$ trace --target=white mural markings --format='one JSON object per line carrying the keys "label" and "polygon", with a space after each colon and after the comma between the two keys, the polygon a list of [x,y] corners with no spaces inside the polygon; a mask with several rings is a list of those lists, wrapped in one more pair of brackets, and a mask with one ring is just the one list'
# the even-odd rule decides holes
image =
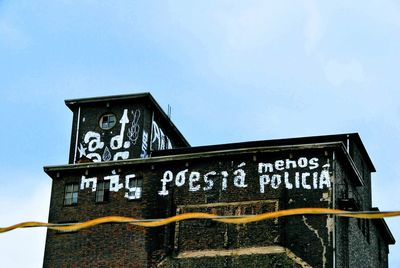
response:
{"label": "white mural markings", "polygon": [[140,158],[147,158],[148,156],[148,138],[149,140],[148,133],[144,130],[143,129],[142,144]]}
{"label": "white mural markings", "polygon": [[[89,131],[84,135],[83,142],[78,146],[79,158],[81,158],[84,156],[96,162],[124,159],[129,159],[129,151],[127,151],[131,146],[131,145],[136,143],[138,133],[132,133],[132,129],[128,129],[127,135],[129,140],[124,141],[125,131],[126,125],[130,122],[128,116],[128,109],[124,109],[120,120],[119,121],[121,128],[118,134],[110,139],[109,146],[105,146],[105,142],[103,142],[101,138],[101,134],[94,131]],[[140,127],[138,123],[140,116],[140,112],[137,108],[134,113],[132,112],[134,116],[131,128],[135,131],[139,131]],[[126,151],[118,151],[122,149]],[[104,147],[104,149],[101,153],[101,151]]]}
{"label": "white mural markings", "polygon": [[123,184],[118,182],[120,178],[118,174],[117,175],[114,169],[112,172],[112,175],[106,176],[105,175],[104,180],[109,180],[110,182],[110,186],[109,190],[111,191],[118,192],[122,187],[123,189]]}
{"label": "white mural markings", "polygon": [[90,132],[87,132],[84,138],[84,141],[87,145],[88,143],[88,148],[89,152],[93,152],[104,147],[104,142],[101,141],[101,137],[99,133],[92,131],[88,131]]}
{"label": "white mural markings", "polygon": [[134,113],[133,110],[131,113],[133,114],[133,118],[131,126],[128,130],[127,136],[130,141],[133,145],[136,145],[137,140],[139,136],[140,129],[139,122],[140,114],[140,110],[138,109],[136,109]]}
{"label": "white mural markings", "polygon": [[181,171],[177,174],[176,178],[175,183],[176,186],[180,187],[184,185],[186,180],[185,174],[188,172],[188,169],[186,169]]}
{"label": "white mural markings", "polygon": [[[266,186],[270,185],[274,189],[278,189],[282,183],[282,174],[276,174],[274,170],[280,171],[284,171],[283,176],[283,186],[287,189],[293,189],[294,186],[297,189],[301,188],[310,190],[311,189],[317,189],[330,188],[331,186],[329,171],[329,164],[325,164],[320,174],[317,172],[310,173],[310,172],[297,171],[291,176],[288,170],[297,168],[304,169],[313,170],[319,167],[319,158],[312,158],[309,160],[305,157],[300,157],[297,161],[289,159],[282,160],[278,160],[273,163],[259,163],[258,167],[258,171],[260,175],[259,180],[260,188],[260,192],[264,194]],[[272,174],[263,174],[265,173],[274,173]]]}
{"label": "white mural markings", "polygon": [[245,184],[245,180],[246,174],[243,169],[240,168],[244,167],[246,165],[243,161],[242,163],[238,165],[238,167],[239,169],[235,170],[233,174],[237,176],[234,177],[234,184],[236,187],[240,187],[243,188],[247,187],[247,184]]}
{"label": "white mural markings", "polygon": [[128,109],[124,109],[123,115],[119,122],[121,125],[121,127],[120,134],[113,137],[110,142],[110,146],[112,150],[117,150],[123,147],[123,139],[125,130],[125,126],[128,122],[129,124],[128,113]]}
{"label": "white mural markings", "polygon": [[210,176],[215,176],[218,174],[214,171],[213,171],[206,173],[204,176],[204,181],[206,185],[203,189],[205,191],[211,190],[213,188],[214,184],[213,180],[209,179]]}
{"label": "white mural markings", "polygon": [[124,160],[129,158],[129,152],[127,151],[123,151],[125,152],[118,152],[114,155],[113,159],[114,161],[116,160],[120,160],[118,159]]}
{"label": "white mural markings", "polygon": [[80,189],[82,190],[90,187],[90,184],[92,184],[92,192],[94,192],[96,191],[97,183],[97,178],[95,177],[91,178],[87,178],[84,176],[82,176],[81,180]]}
{"label": "white mural markings", "polygon": [[[137,144],[140,136],[140,123],[141,113],[140,109],[136,109],[129,112],[128,109],[124,109],[121,117],[119,121],[120,127],[119,133],[111,138],[109,142],[107,140],[107,147],[104,141],[102,141],[102,135],[106,134],[93,131],[88,131],[81,142],[78,147],[79,159],[84,156],[96,162],[125,159],[129,159],[129,148]],[[142,140],[140,158],[147,158],[149,153],[149,149],[154,150],[161,150],[170,149],[174,148],[170,139],[159,126],[155,120],[152,120],[151,131],[150,135],[148,131],[142,130]],[[131,116],[131,122],[129,116]],[[124,140],[125,137],[128,140]]]}
{"label": "white mural markings", "polygon": [[[198,184],[197,183],[200,179],[200,173],[198,172],[191,172],[189,178],[189,191],[194,192],[200,190],[200,185]],[[194,185],[195,183],[198,185]]]}
{"label": "white mural markings", "polygon": [[167,183],[172,182],[173,178],[173,174],[172,171],[165,171],[161,180],[162,184],[162,190],[158,192],[159,195],[164,196],[168,195],[169,193],[169,191],[165,188],[167,187]]}
{"label": "white mural markings", "polygon": [[169,138],[164,133],[161,128],[160,129],[158,125],[154,120],[152,123],[152,134],[153,134],[151,143],[152,143],[153,148],[152,149],[156,150],[173,149],[172,144]]}
{"label": "white mural markings", "polygon": [[[295,189],[316,190],[328,189],[331,188],[330,166],[329,163],[323,165],[319,171],[317,170],[320,166],[318,157],[309,159],[302,157],[295,161],[290,159],[280,160],[270,163],[259,162],[256,166],[255,172],[259,174],[258,181],[253,179],[246,181],[246,163],[242,162],[236,166],[236,169],[228,172],[227,170],[217,171],[213,170],[203,173],[195,170],[183,169],[175,174],[170,170],[165,171],[162,176],[161,183],[161,190],[158,191],[158,195],[163,196],[169,195],[171,186],[179,188],[185,187],[190,192],[209,191],[215,188],[226,191],[229,186],[237,189],[248,188],[249,183],[257,183],[261,194],[271,190],[286,189],[291,190]],[[124,197],[128,199],[139,199],[142,195],[142,191],[141,183],[131,181],[136,179],[136,175],[132,173],[125,176],[125,182],[120,182],[120,175],[113,170],[111,175],[105,176],[104,180],[110,180],[110,191],[118,192],[125,187],[125,193]],[[97,186],[97,177],[87,178],[83,175],[81,178],[80,190],[90,188],[94,192]]]}
{"label": "white mural markings", "polygon": [[99,162],[103,161],[101,159],[101,157],[99,153],[90,153],[86,155],[86,157],[94,161],[95,162]]}
{"label": "white mural markings", "polygon": [[[196,192],[201,189],[201,185],[204,181],[205,186],[203,187],[203,191],[207,191],[212,190],[215,184],[214,180],[209,177],[222,176],[221,188],[224,192],[228,186],[228,182],[229,172],[225,171],[218,172],[214,171],[207,172],[203,177],[201,175],[201,173],[197,171],[191,171],[190,174],[188,168],[177,173],[175,177],[175,186],[180,187],[184,186],[186,183],[186,174],[189,173],[188,182],[189,192]],[[240,188],[245,188],[248,186],[245,182],[246,172],[241,168],[247,165],[243,162],[238,165],[236,170],[233,171],[233,176],[234,186]],[[162,180],[161,178],[162,188],[158,193],[162,196],[168,195],[167,185],[174,180],[174,176],[172,171],[165,171]],[[201,176],[204,179],[200,182]]]}
{"label": "white mural markings", "polygon": [[86,156],[86,147],[85,149],[81,143],[79,149],[78,147],[79,154],[79,158],[83,157],[81,156]]}
{"label": "white mural markings", "polygon": [[[129,174],[125,176],[125,186],[124,183],[119,183],[120,179],[120,176],[113,170],[111,175],[107,176],[104,177],[104,180],[109,180],[110,182],[110,186],[109,190],[115,192],[119,192],[120,189],[125,188],[126,192],[124,196],[125,198],[130,199],[139,199],[141,196],[142,192],[142,188],[139,186],[134,187],[130,187],[130,180],[136,177],[136,175],[134,174]],[[87,178],[84,175],[81,177],[80,190],[83,190],[90,187],[92,192],[96,192],[97,185],[97,181],[98,181],[97,177]]]}
{"label": "white mural markings", "polygon": [[130,200],[137,199],[138,199],[141,197],[142,193],[142,187],[138,186],[130,187],[130,180],[135,178],[136,177],[135,174],[133,174],[125,176],[125,189],[127,189],[127,191],[124,196],[126,198]]}
{"label": "white mural markings", "polygon": [[[296,160],[288,159],[280,160],[270,163],[258,162],[258,172],[259,176],[258,181],[260,193],[265,193],[267,189],[275,189],[285,188],[289,190],[294,189],[303,189],[307,190],[331,188],[331,180],[329,170],[330,165],[326,164],[322,166],[322,171],[309,172],[320,167],[318,158],[313,158],[309,159],[305,157],[301,157]],[[245,167],[247,163],[243,162],[236,166],[238,167],[230,174],[226,170],[222,171],[209,171],[202,177],[200,172],[196,171],[190,171],[186,169],[177,172],[176,175],[170,170],[165,171],[161,180],[161,190],[157,193],[163,197],[169,194],[168,187],[174,186],[179,188],[188,185],[188,192],[198,192],[203,184],[202,191],[208,191],[218,186],[224,192],[230,183],[237,188],[247,188]],[[216,176],[222,179],[221,185],[215,185]],[[189,173],[188,181],[186,179]]]}
{"label": "white mural markings", "polygon": [[228,175],[229,175],[227,171],[222,171],[221,174],[223,176],[222,183],[222,189],[224,192],[227,188]]}

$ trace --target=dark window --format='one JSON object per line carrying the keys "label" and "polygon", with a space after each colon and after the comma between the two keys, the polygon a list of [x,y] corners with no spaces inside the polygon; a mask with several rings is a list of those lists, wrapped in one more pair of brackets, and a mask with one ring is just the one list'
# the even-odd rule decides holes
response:
{"label": "dark window", "polygon": [[76,205],[78,201],[78,198],[79,184],[75,183],[71,184],[69,184],[65,185],[64,204],[66,206]]}
{"label": "dark window", "polygon": [[140,199],[142,196],[142,191],[143,179],[141,178],[130,178],[129,182],[129,186],[128,199],[131,200]]}
{"label": "dark window", "polygon": [[111,114],[106,114],[101,117],[99,123],[99,124],[102,129],[106,130],[110,129],[114,127],[116,123],[116,119],[115,115],[110,113]]}
{"label": "dark window", "polygon": [[109,200],[109,194],[110,182],[108,181],[102,181],[97,183],[95,199],[95,202],[108,202]]}

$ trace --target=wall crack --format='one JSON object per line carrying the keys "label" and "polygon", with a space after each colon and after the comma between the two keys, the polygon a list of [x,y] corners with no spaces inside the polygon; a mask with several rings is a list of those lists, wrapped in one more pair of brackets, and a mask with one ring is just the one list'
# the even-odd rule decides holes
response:
{"label": "wall crack", "polygon": [[309,230],[313,232],[320,241],[323,249],[322,257],[323,263],[323,268],[327,267],[326,266],[326,261],[327,263],[326,257],[326,253],[327,251],[326,246],[323,239],[319,234],[318,230],[314,228],[307,222],[307,219],[303,214],[302,218],[304,223]]}

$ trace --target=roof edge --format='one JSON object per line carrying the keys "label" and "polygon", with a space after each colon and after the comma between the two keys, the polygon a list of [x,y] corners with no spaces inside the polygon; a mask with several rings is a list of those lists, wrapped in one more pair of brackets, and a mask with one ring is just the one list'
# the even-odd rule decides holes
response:
{"label": "roof edge", "polygon": [[143,98],[151,96],[152,95],[148,92],[144,92],[140,93],[129,94],[115,95],[105,96],[91,97],[72,99],[67,99],[64,101],[67,107],[68,106],[72,111],[72,107],[79,104],[91,103],[102,102],[112,101],[119,100],[130,99]]}
{"label": "roof edge", "polygon": [[321,148],[331,147],[332,148],[341,148],[345,153],[345,149],[342,142],[333,142],[331,143],[326,143],[304,144],[292,145],[270,146],[266,146],[247,148],[218,150],[206,152],[182,154],[178,155],[171,155],[151,157],[143,159],[138,158],[134,159],[121,160],[102,162],[96,162],[73,164],[49,166],[44,166],[44,171],[48,174],[61,171],[74,170],[78,170],[92,168],[123,166],[135,164],[152,164],[167,161],[182,161],[194,159],[200,156],[203,158],[224,155],[232,155],[244,153],[256,153],[261,151],[294,150]]}
{"label": "roof edge", "polygon": [[[382,230],[384,238],[388,243],[389,245],[393,245],[397,242],[396,241],[385,220],[385,219],[381,218],[383,219],[375,219],[371,221],[377,224],[379,229]],[[374,211],[380,211],[378,207],[372,207],[371,210]]]}
{"label": "roof edge", "polygon": [[340,141],[345,142],[348,138],[352,138],[359,146],[363,156],[364,156],[366,161],[372,172],[375,172],[376,170],[366,150],[358,133],[345,133],[341,134],[323,135],[315,136],[311,136],[290,138],[278,139],[264,140],[244,142],[222,144],[197,146],[188,148],[178,148],[160,151],[155,151],[151,153],[157,156],[169,155],[185,153],[189,151],[196,151],[196,152],[212,150],[217,150],[222,147],[239,148],[245,146],[252,147],[257,146],[261,146],[260,143],[264,146],[277,145],[308,143],[310,144],[315,143],[329,142]]}
{"label": "roof edge", "polygon": [[148,92],[141,92],[143,93],[126,94],[120,95],[116,95],[93,97],[73,99],[68,99],[64,101],[67,107],[72,111],[74,111],[74,107],[82,104],[95,103],[101,103],[110,101],[114,101],[134,99],[144,99],[149,102],[153,107],[155,111],[159,112],[160,116],[161,116],[163,121],[177,134],[178,138],[182,140],[184,145],[190,147],[190,144],[179,130],[168,116],[161,107],[152,95]]}

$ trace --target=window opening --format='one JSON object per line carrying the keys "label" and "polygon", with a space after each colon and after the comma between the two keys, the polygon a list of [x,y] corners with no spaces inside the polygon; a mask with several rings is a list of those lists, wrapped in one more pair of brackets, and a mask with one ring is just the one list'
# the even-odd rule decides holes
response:
{"label": "window opening", "polygon": [[76,205],[78,201],[78,198],[79,184],[75,183],[73,184],[68,184],[65,186],[64,205],[67,206]]}
{"label": "window opening", "polygon": [[95,202],[108,202],[109,200],[109,194],[110,182],[108,181],[102,181],[97,183],[95,199]]}
{"label": "window opening", "polygon": [[102,129],[106,130],[110,129],[114,127],[116,123],[116,118],[114,114],[111,113],[103,115],[100,119],[99,124]]}

